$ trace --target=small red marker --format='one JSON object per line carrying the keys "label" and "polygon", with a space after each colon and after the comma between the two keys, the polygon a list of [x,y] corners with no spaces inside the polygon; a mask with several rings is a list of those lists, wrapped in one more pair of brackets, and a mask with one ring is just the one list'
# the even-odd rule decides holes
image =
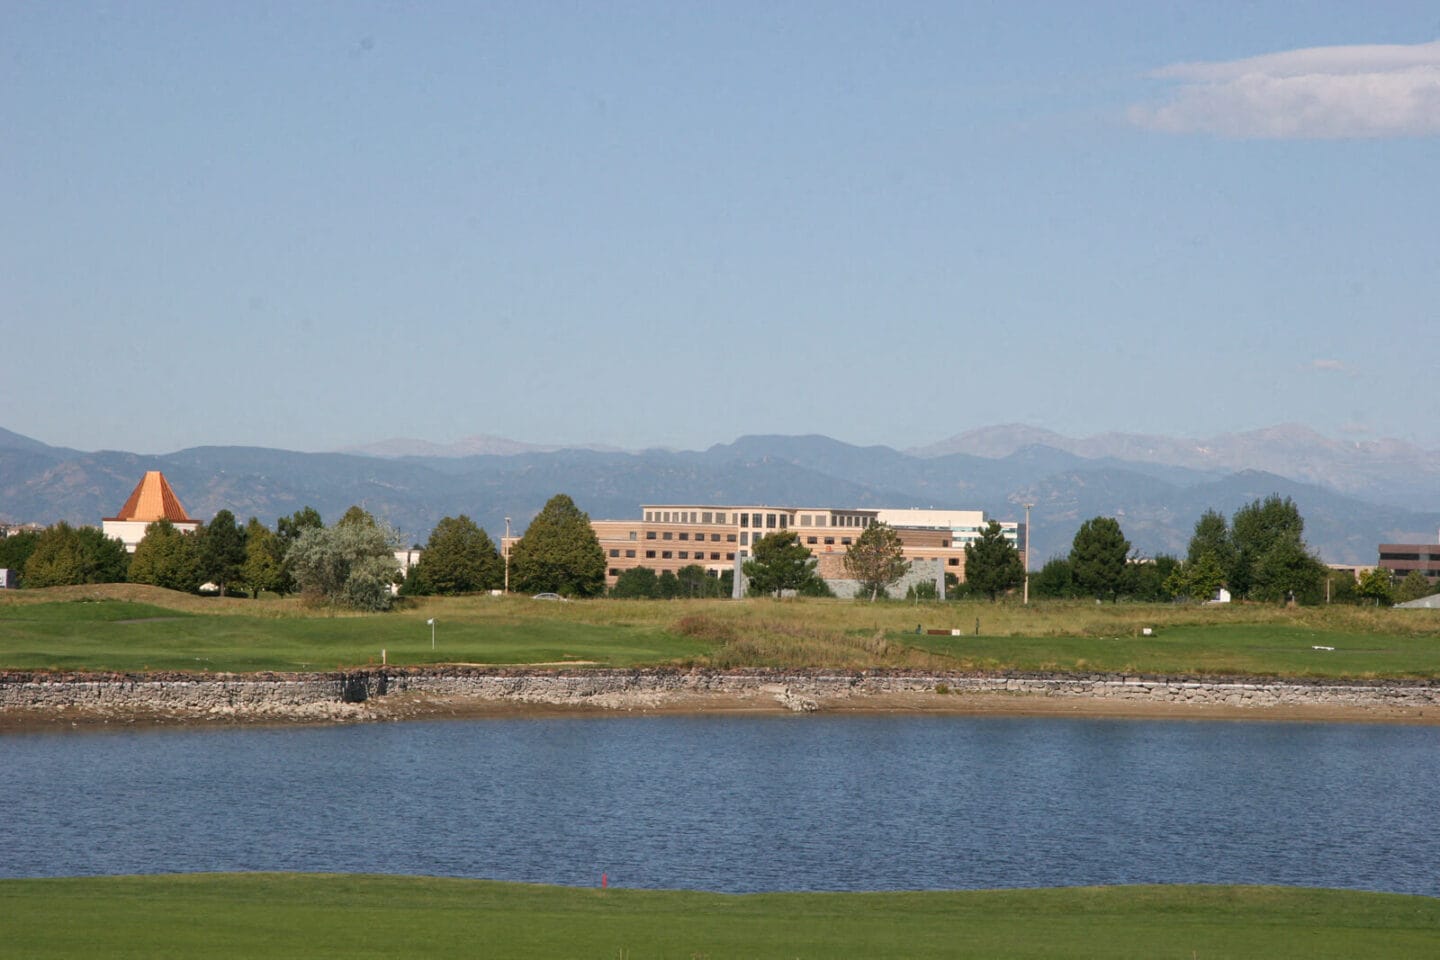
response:
{"label": "small red marker", "polygon": [[606,872],[602,872],[602,889],[608,888],[608,875]]}

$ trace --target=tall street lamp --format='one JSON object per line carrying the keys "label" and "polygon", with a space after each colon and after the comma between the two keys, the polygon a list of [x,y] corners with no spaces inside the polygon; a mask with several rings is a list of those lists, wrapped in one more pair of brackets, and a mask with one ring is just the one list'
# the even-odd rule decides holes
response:
{"label": "tall street lamp", "polygon": [[506,515],[505,520],[504,558],[504,593],[509,594],[509,563],[511,518]]}
{"label": "tall street lamp", "polygon": [[1028,502],[1023,504],[1025,511],[1025,537],[1023,604],[1028,605],[1030,570],[1029,558],[1031,541],[1030,512],[1033,504]]}

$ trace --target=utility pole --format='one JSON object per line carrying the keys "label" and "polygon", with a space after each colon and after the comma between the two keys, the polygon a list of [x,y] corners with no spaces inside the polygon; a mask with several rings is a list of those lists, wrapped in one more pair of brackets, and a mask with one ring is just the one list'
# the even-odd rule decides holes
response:
{"label": "utility pole", "polygon": [[1025,511],[1025,536],[1023,604],[1028,606],[1030,571],[1030,565],[1029,561],[1031,540],[1030,513],[1033,503],[1028,502],[1023,504]]}
{"label": "utility pole", "polygon": [[511,518],[508,516],[505,517],[505,537],[503,542],[504,546],[504,593],[509,594],[509,565]]}

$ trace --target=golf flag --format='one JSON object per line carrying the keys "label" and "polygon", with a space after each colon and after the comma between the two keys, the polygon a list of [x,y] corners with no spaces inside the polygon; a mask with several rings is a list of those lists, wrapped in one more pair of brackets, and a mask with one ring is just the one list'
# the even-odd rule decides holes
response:
{"label": "golf flag", "polygon": [[434,626],[435,624],[435,618],[431,618],[427,620],[427,625]]}

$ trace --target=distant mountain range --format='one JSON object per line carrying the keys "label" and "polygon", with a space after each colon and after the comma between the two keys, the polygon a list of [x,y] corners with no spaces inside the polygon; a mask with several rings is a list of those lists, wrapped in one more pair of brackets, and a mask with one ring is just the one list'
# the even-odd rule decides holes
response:
{"label": "distant mountain range", "polygon": [[409,541],[422,542],[440,518],[465,512],[493,534],[503,533],[506,515],[518,533],[553,493],[566,492],[595,519],[637,518],[642,502],[983,509],[996,519],[1023,519],[1023,503],[1031,502],[1035,563],[1065,551],[1081,521],[1096,515],[1116,516],[1137,551],[1183,553],[1195,521],[1206,508],[1226,512],[1271,493],[1292,497],[1305,517],[1307,541],[1329,562],[1374,563],[1378,542],[1435,541],[1440,512],[1440,455],[1395,440],[1353,444],[1334,441],[1301,427],[1283,426],[1203,440],[1117,434],[1075,439],[1025,426],[995,426],[967,432],[928,447],[903,451],[883,446],[859,447],[821,436],[749,436],[701,451],[542,447],[481,435],[448,445],[397,439],[337,453],[304,453],[256,447],[197,447],[162,455],[66,450],[0,428],[0,521],[94,523],[118,509],[145,469],[163,470],[192,516],[205,520],[224,507],[243,520],[253,514],[268,523],[310,504],[329,521],[357,502],[397,526]]}

